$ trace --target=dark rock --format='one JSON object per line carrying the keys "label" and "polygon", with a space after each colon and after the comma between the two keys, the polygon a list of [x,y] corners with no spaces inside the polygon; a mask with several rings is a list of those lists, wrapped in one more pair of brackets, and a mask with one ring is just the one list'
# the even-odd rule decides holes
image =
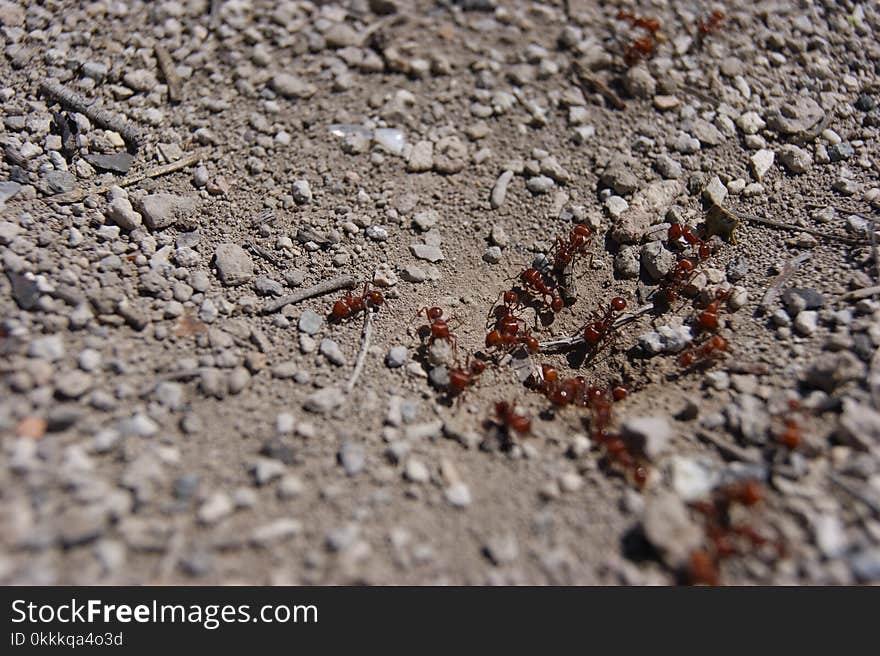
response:
{"label": "dark rock", "polygon": [[125,152],[111,154],[88,154],[83,157],[90,164],[100,170],[123,174],[127,173],[132,165],[135,158],[132,154]]}

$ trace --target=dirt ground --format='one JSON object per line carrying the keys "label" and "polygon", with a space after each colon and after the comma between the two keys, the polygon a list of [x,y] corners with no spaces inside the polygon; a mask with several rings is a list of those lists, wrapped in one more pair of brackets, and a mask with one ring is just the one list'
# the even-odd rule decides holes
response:
{"label": "dirt ground", "polygon": [[[872,3],[779,1],[754,3],[443,0],[80,2],[0,0],[2,159],[0,166],[0,582],[7,584],[850,584],[880,582],[880,277],[873,225],[880,202],[879,16]],[[500,296],[531,266],[543,269],[545,285],[577,296],[545,326],[536,315],[541,297],[516,310],[518,332],[545,342],[581,335],[617,295],[628,304],[595,347],[522,349],[488,349],[485,342]],[[554,405],[535,377],[542,363],[603,389],[626,387],[608,422],[591,406]],[[590,227],[590,245],[560,277],[551,264],[576,223]],[[386,301],[339,321],[329,320],[335,300],[361,295],[367,281]],[[442,307],[457,347],[419,333],[431,305]],[[449,394],[449,371],[469,359],[487,363],[462,394]],[[503,400],[532,419],[527,435],[500,426],[494,410]],[[285,298],[342,275],[350,284],[303,300]],[[668,234],[672,224],[688,225],[707,253]],[[718,327],[698,322],[719,289]],[[677,287],[670,282],[684,258],[696,265]],[[708,352],[714,334],[728,345]]]}

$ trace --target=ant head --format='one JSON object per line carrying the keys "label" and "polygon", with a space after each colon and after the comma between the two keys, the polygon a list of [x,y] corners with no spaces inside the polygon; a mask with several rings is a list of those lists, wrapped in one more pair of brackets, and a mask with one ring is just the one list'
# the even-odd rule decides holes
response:
{"label": "ant head", "polygon": [[425,312],[428,319],[433,321],[441,318],[443,314],[442,308],[435,306],[434,307],[426,308]]}
{"label": "ant head", "polygon": [[372,290],[367,293],[368,300],[374,305],[378,306],[384,304],[384,299],[383,295],[379,292],[374,290]]}
{"label": "ant head", "polygon": [[623,311],[626,308],[627,304],[625,299],[619,296],[612,298],[611,303],[611,307],[614,311],[619,312]]}
{"label": "ant head", "polygon": [[551,302],[551,308],[554,313],[560,313],[564,307],[564,302],[561,296],[555,295]]}
{"label": "ant head", "polygon": [[503,303],[507,305],[513,305],[518,304],[519,300],[519,296],[514,290],[508,290],[503,293]]}
{"label": "ant head", "polygon": [[500,332],[497,330],[492,330],[487,334],[485,342],[486,346],[490,348],[497,346],[501,343],[502,339]]}
{"label": "ant head", "polygon": [[481,358],[476,358],[471,361],[469,367],[471,372],[476,375],[482,374],[485,369],[485,363]]}

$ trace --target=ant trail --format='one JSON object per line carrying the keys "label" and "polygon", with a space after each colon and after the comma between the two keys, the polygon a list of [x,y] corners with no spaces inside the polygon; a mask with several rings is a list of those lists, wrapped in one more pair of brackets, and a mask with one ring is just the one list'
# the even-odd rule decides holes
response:
{"label": "ant trail", "polygon": [[264,306],[262,313],[267,314],[278,311],[288,305],[298,303],[313,297],[322,295],[342,289],[351,289],[356,285],[356,281],[354,277],[350,275],[343,275],[326,280],[304,290],[278,299]]}
{"label": "ant trail", "polygon": [[[540,351],[570,348],[578,345],[584,343],[583,333],[573,336],[556,340],[539,343]],[[613,324],[613,328],[616,329],[633,321],[639,317],[650,312],[654,309],[654,304],[643,306],[633,311],[632,313],[620,316]]]}
{"label": "ant trail", "polygon": [[356,360],[354,369],[350,380],[347,385],[347,391],[352,391],[355,386],[363,368],[369,348],[370,341],[372,330],[372,312],[369,308],[365,313],[364,327],[362,333],[362,344]]}

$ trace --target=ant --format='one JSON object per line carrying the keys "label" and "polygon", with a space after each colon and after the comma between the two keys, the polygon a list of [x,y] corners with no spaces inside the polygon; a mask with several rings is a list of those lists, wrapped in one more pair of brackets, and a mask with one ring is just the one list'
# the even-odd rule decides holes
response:
{"label": "ant", "polygon": [[726,17],[724,13],[714,9],[706,20],[699,19],[697,23],[697,28],[700,35],[704,37],[721,30],[723,26],[722,23]]}
{"label": "ant", "polygon": [[609,464],[622,470],[625,476],[631,480],[637,487],[643,488],[647,481],[648,475],[647,469],[639,457],[632,450],[629,444],[618,435],[609,432],[609,426],[612,420],[612,405],[614,401],[621,400],[627,396],[627,390],[622,387],[616,387],[611,390],[595,387],[591,387],[588,392],[589,402],[591,413],[589,425],[591,438],[604,449]]}
{"label": "ant", "polygon": [[640,27],[646,30],[652,34],[656,34],[660,29],[660,23],[658,19],[640,17],[633,13],[625,10],[620,10],[616,16],[618,20],[628,20],[631,24],[632,27]]}
{"label": "ant", "polygon": [[494,422],[509,438],[511,431],[524,435],[529,433],[531,429],[531,418],[515,404],[504,401],[500,401],[495,404],[495,409]]}
{"label": "ant", "polygon": [[712,246],[707,242],[703,240],[688,226],[680,224],[672,224],[668,230],[667,236],[671,246],[690,246],[695,248],[695,252],[691,255],[681,255],[675,266],[669,271],[660,286],[660,291],[667,304],[674,303],[682,289],[691,279],[698,263],[709,258],[712,253]]}
{"label": "ant", "polygon": [[[748,545],[755,548],[768,544],[769,540],[746,524],[735,524],[732,519],[732,510],[735,505],[750,507],[757,505],[763,498],[763,487],[755,479],[736,482],[719,488],[714,491],[710,500],[693,504],[693,508],[702,515],[706,532],[710,542],[708,547],[694,551],[691,555],[688,575],[692,583],[717,585],[720,579],[719,570],[720,561],[725,558],[743,551],[742,540]],[[780,543],[776,543],[777,554],[781,556],[785,547]]]}
{"label": "ant", "polygon": [[698,314],[696,323],[700,329],[713,331],[718,329],[719,325],[718,314],[721,308],[721,304],[729,298],[729,291],[722,289],[717,289],[714,295],[714,299]]}
{"label": "ant", "polygon": [[629,21],[631,27],[644,29],[649,35],[636,39],[624,49],[624,61],[627,66],[631,66],[644,59],[650,58],[654,52],[657,41],[662,40],[662,35],[659,34],[660,24],[658,19],[640,17],[633,13],[622,9],[617,15],[617,19]]}
{"label": "ant", "polygon": [[457,396],[463,392],[466,388],[472,386],[485,369],[485,363],[482,359],[475,357],[472,361],[468,355],[468,359],[464,368],[458,365],[449,369],[449,380],[447,392],[449,396]]}
{"label": "ant", "polygon": [[563,275],[569,264],[572,263],[576,256],[587,253],[587,247],[592,236],[592,233],[588,227],[582,224],[576,224],[569,234],[567,241],[560,236],[556,237],[556,245],[554,250],[553,267],[554,274]]}
{"label": "ant", "polygon": [[330,320],[334,322],[339,322],[352,317],[361,312],[379,308],[386,302],[382,294],[378,291],[369,289],[369,282],[364,285],[364,293],[360,296],[352,295],[350,291],[346,292],[345,296],[334,303],[330,315]]}
{"label": "ant", "polygon": [[434,306],[432,307],[423,307],[418,311],[416,316],[420,316],[423,312],[430,323],[419,327],[418,332],[423,338],[428,336],[430,344],[432,344],[439,339],[447,341],[452,347],[453,351],[457,353],[457,340],[455,335],[451,331],[447,321],[442,318],[444,313],[441,307]]}
{"label": "ant", "polygon": [[522,334],[500,331],[502,330],[494,329],[487,334],[485,342],[487,348],[492,348],[501,347],[505,349],[511,349],[519,345],[524,345],[530,354],[538,353],[539,347],[539,342],[528,330],[524,330]]}
{"label": "ant", "polygon": [[564,302],[556,285],[548,284],[540,270],[531,267],[520,273],[520,279],[527,291],[531,292],[534,296],[540,296],[542,303],[554,314],[560,312],[564,306]]}
{"label": "ant", "polygon": [[689,226],[675,223],[671,225],[668,230],[667,235],[669,242],[689,245],[695,247],[699,260],[704,260],[709,258],[712,252],[711,245],[699,237]]}
{"label": "ant", "polygon": [[591,318],[583,328],[583,336],[586,343],[591,346],[596,345],[613,333],[614,325],[617,315],[625,309],[627,305],[626,301],[623,297],[617,296],[613,298],[604,312],[596,311],[592,313]]}
{"label": "ant", "polygon": [[784,428],[778,435],[778,439],[781,444],[791,450],[795,449],[801,444],[802,438],[802,434],[800,424],[797,415],[801,408],[800,402],[796,399],[790,399],[788,402],[788,412],[784,420]]}
{"label": "ant", "polygon": [[585,379],[580,376],[572,378],[561,379],[556,369],[549,365],[543,363],[540,379],[534,383],[535,389],[545,395],[553,405],[562,407],[574,403],[580,406],[585,406],[588,402],[588,389]]}
{"label": "ant", "polygon": [[718,335],[714,335],[700,346],[695,346],[682,352],[679,356],[678,361],[680,366],[686,369],[723,357],[723,354],[728,351],[729,345],[726,339]]}
{"label": "ant", "polygon": [[[515,334],[519,331],[519,324],[525,324],[524,320],[515,313],[523,307],[516,291],[509,290],[502,293],[502,304],[494,306],[488,318],[487,326],[496,329],[502,333]],[[494,314],[494,322],[490,319]]]}

